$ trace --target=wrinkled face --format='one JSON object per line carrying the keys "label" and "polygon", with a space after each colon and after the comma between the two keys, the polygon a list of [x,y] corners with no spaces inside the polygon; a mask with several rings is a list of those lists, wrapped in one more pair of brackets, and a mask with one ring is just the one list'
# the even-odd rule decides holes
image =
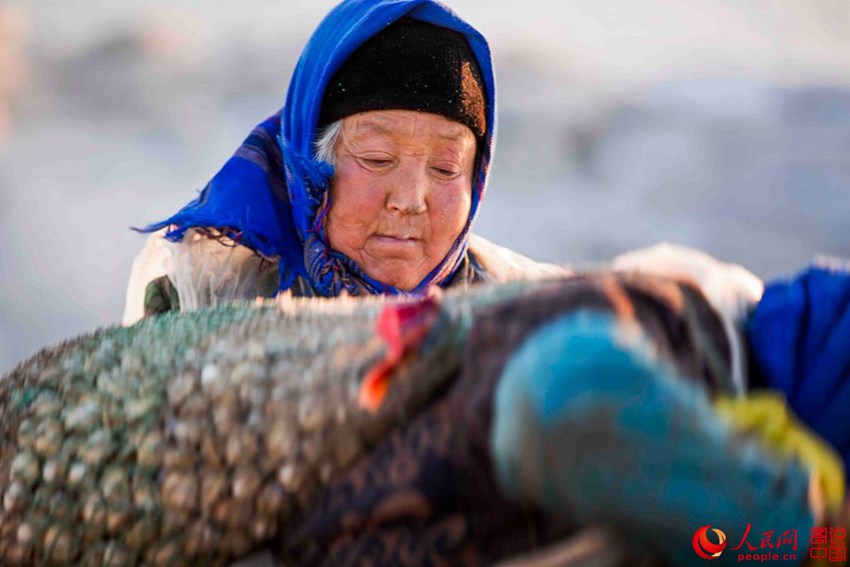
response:
{"label": "wrinkled face", "polygon": [[387,110],[361,113],[345,117],[335,151],[335,173],[331,181],[330,195],[331,203],[325,226],[331,248],[343,253],[353,260],[372,278],[405,291],[412,290],[443,260],[465,225],[470,212],[476,140],[470,128],[439,115],[405,110]]}

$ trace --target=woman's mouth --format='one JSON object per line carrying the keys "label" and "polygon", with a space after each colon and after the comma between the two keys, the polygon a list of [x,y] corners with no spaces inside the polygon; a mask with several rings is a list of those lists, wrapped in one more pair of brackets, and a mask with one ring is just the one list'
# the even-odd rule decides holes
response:
{"label": "woman's mouth", "polygon": [[412,236],[400,234],[377,234],[372,237],[379,242],[387,244],[397,244],[399,245],[416,243],[419,239]]}

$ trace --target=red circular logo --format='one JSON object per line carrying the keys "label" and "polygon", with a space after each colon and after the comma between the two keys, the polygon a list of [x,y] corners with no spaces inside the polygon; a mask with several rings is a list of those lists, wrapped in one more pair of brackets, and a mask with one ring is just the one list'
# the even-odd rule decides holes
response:
{"label": "red circular logo", "polygon": [[[726,537],[724,532],[708,525],[699,528],[695,533],[692,542],[693,548],[697,555],[706,560],[713,560],[720,556],[726,546]],[[710,529],[717,535],[718,543],[711,542],[708,537],[708,532]]]}

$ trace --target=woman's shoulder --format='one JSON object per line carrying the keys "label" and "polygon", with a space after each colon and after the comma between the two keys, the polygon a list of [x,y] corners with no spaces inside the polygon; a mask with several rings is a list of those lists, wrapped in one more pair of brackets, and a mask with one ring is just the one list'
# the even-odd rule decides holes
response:
{"label": "woman's shoulder", "polygon": [[237,244],[218,231],[198,228],[188,230],[180,242],[171,242],[165,236],[167,228],[150,234],[142,250],[134,261],[127,290],[122,324],[128,326],[147,316],[174,310],[189,310],[216,305],[227,302],[273,296],[278,286],[278,267],[275,261],[265,259],[250,248]]}
{"label": "woman's shoulder", "polygon": [[482,237],[473,234],[470,239],[469,252],[474,258],[475,263],[482,269],[491,281],[502,283],[520,280],[529,280],[562,277],[573,273],[569,268],[547,263],[538,262],[505,247],[497,245]]}

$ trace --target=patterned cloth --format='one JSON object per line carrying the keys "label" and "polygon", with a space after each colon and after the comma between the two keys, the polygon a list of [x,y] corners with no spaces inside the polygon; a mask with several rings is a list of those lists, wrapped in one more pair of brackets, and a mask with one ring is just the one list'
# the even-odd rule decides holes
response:
{"label": "patterned cloth", "polygon": [[465,353],[465,363],[453,383],[416,417],[353,466],[347,475],[332,483],[289,528],[283,549],[299,565],[484,565],[559,541],[577,528],[568,522],[510,500],[500,492],[494,473],[489,442],[493,421],[493,398],[497,382],[508,359],[526,337],[552,318],[577,309],[590,308],[637,320],[658,348],[661,358],[669,362],[679,375],[688,376],[711,391],[730,387],[729,347],[722,323],[696,288],[673,281],[626,276],[590,275],[556,282],[535,295],[494,308],[476,320]]}

